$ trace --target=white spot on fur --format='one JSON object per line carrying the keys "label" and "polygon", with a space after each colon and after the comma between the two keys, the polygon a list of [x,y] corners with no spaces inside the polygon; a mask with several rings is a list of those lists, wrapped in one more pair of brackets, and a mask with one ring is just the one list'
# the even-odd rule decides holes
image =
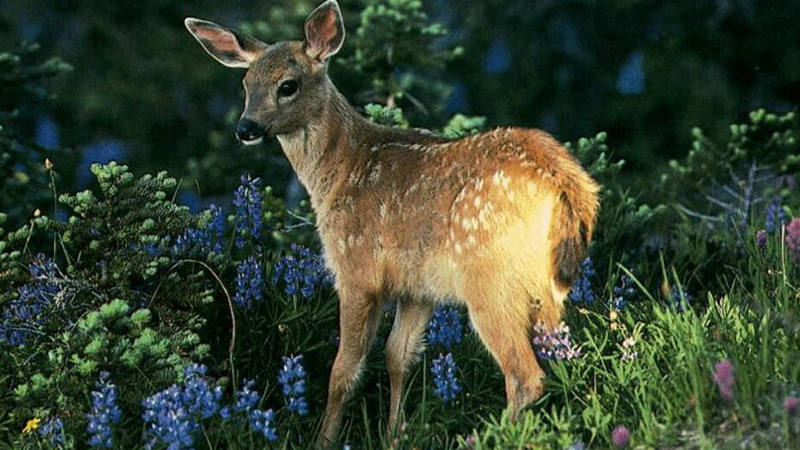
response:
{"label": "white spot on fur", "polygon": [[380,217],[381,219],[385,219],[387,215],[387,206],[385,203],[381,202],[379,206],[379,211]]}
{"label": "white spot on fur", "polygon": [[369,177],[369,181],[373,184],[377,184],[379,180],[381,175],[381,171],[382,167],[380,163],[378,163],[373,168],[370,173]]}
{"label": "white spot on fur", "polygon": [[338,245],[338,249],[340,253],[344,253],[346,250],[346,244],[344,240],[340,238],[337,243]]}

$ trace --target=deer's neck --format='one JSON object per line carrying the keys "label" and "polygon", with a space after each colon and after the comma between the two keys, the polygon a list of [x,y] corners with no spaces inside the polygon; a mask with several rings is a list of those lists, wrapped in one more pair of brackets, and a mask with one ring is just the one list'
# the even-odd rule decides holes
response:
{"label": "deer's neck", "polygon": [[277,136],[283,150],[297,174],[300,181],[308,191],[313,209],[318,211],[326,209],[339,186],[342,184],[352,169],[366,158],[366,152],[362,143],[367,137],[373,126],[347,103],[346,99],[330,84],[329,93],[322,106],[321,114],[297,131]]}

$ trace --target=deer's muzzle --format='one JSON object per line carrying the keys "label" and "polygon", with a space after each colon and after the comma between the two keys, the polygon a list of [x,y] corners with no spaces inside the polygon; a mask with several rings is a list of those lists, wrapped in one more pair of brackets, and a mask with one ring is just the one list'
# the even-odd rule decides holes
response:
{"label": "deer's muzzle", "polygon": [[256,144],[263,138],[267,131],[266,127],[252,120],[245,118],[239,120],[236,129],[236,135],[239,140],[245,144]]}

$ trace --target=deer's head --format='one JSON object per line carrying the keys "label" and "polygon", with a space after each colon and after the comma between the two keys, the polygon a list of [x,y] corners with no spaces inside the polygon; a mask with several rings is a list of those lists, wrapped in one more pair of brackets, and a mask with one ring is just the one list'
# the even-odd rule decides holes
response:
{"label": "deer's head", "polygon": [[338,52],[343,43],[345,34],[341,12],[336,0],[328,0],[315,9],[304,22],[305,37],[303,41],[287,41],[269,44],[208,21],[187,17],[185,24],[189,31],[212,57],[227,67],[247,69],[243,81],[246,97],[244,110],[237,125],[236,136],[246,145],[261,143],[263,138],[290,133],[299,129],[321,114],[329,88],[326,71],[329,58]]}

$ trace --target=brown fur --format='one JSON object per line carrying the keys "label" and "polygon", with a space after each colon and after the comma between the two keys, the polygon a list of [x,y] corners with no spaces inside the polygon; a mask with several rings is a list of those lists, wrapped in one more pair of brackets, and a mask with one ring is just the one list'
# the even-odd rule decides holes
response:
{"label": "brown fur", "polygon": [[[327,407],[317,443],[324,448],[337,442],[344,404],[352,391],[374,336],[381,308],[392,296],[399,298],[395,322],[387,344],[387,363],[391,384],[389,431],[394,430],[399,419],[403,385],[408,369],[422,348],[422,337],[435,303],[449,301],[464,304],[478,333],[505,375],[507,398],[512,417],[542,394],[544,374],[536,359],[529,335],[537,319],[552,327],[560,322],[563,302],[591,239],[598,207],[598,186],[572,156],[546,132],[505,127],[450,142],[423,130],[400,130],[377,125],[361,117],[332,85],[325,72],[325,61],[319,61],[305,51],[309,43],[289,42],[269,46],[250,67],[244,82],[249,96],[243,117],[264,123],[278,139],[308,193],[317,216],[317,226],[327,265],[335,275],[340,302],[340,346],[331,373]],[[284,105],[272,95],[276,85],[289,76],[299,79],[302,88],[297,97]],[[337,21],[316,20],[323,24]]]}

